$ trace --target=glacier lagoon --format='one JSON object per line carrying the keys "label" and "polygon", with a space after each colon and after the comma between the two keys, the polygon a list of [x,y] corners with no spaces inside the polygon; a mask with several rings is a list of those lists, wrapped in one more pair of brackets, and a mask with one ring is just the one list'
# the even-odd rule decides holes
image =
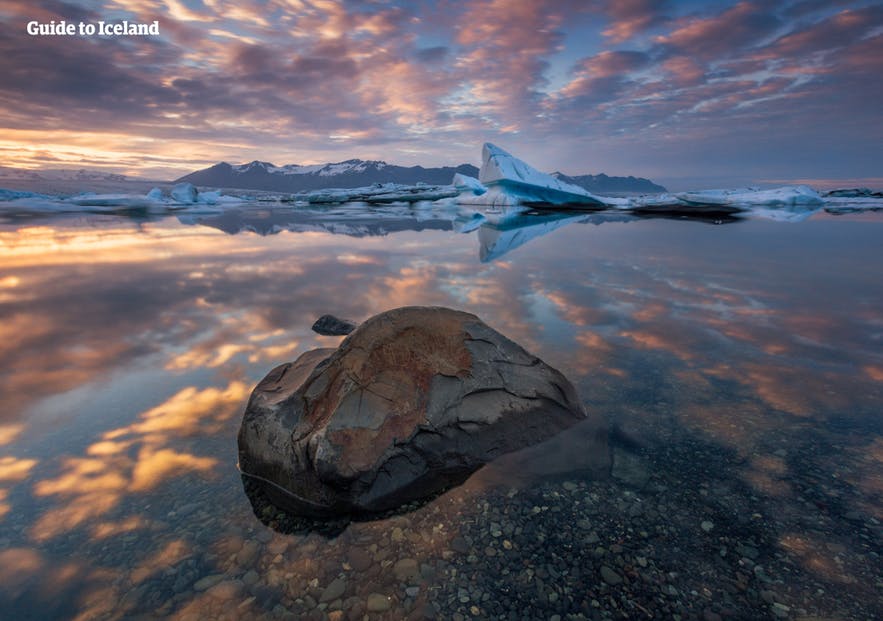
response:
{"label": "glacier lagoon", "polygon": [[[3,319],[0,440],[0,607],[14,619],[245,618],[264,619],[549,618],[881,618],[880,551],[883,373],[880,269],[883,214],[801,210],[793,222],[736,217],[695,220],[644,217],[618,212],[544,214],[467,211],[428,205],[377,207],[349,203],[317,210],[246,204],[212,213],[169,215],[62,214],[4,211],[0,220],[0,315]],[[236,467],[236,433],[248,393],[272,366],[340,339],[311,333],[311,322],[326,312],[359,320],[391,307],[418,304],[467,309],[569,375],[587,406],[602,413],[609,423],[613,465],[609,478],[587,478],[578,467],[593,441],[575,433],[542,459],[552,472],[490,469],[411,513],[341,525],[330,534],[300,527],[267,506],[252,507]]]}

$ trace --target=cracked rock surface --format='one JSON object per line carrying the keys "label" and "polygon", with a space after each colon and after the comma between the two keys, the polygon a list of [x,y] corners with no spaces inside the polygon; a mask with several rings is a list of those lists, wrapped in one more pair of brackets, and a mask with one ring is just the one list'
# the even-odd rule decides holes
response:
{"label": "cracked rock surface", "polygon": [[313,350],[272,370],[256,387],[247,406],[239,434],[240,470],[260,480],[275,503],[291,512],[317,517],[382,511],[436,493],[467,478],[474,471],[499,456],[539,443],[588,418],[572,384],[560,373],[471,314],[440,307],[406,307],[384,312],[364,322],[336,348]]}

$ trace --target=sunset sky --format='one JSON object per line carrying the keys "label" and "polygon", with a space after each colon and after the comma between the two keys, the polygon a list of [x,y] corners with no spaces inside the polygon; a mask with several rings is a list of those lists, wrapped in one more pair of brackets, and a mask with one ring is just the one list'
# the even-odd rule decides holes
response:
{"label": "sunset sky", "polygon": [[[673,185],[836,180],[883,185],[883,5],[879,2],[798,0],[714,1],[586,0],[357,1],[335,0],[118,0],[114,1],[0,0],[0,166],[35,168],[98,168],[151,178],[172,178],[223,160],[236,164],[258,159],[280,164],[328,162],[355,157],[406,165],[479,164],[481,142],[492,141],[541,168],[569,173],[635,174]],[[26,23],[64,19],[75,22],[160,21],[160,37],[29,37]]]}

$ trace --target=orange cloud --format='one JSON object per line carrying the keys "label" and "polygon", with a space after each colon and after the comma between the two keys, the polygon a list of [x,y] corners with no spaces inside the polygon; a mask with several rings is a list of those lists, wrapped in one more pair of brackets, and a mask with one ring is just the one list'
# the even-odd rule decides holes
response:
{"label": "orange cloud", "polygon": [[23,480],[28,477],[30,472],[38,463],[36,459],[24,458],[18,458],[11,456],[0,457],[0,482],[14,482]]}
{"label": "orange cloud", "polygon": [[184,472],[199,471],[207,474],[211,472],[218,463],[217,459],[206,457],[200,457],[166,448],[156,449],[148,446],[142,448],[133,469],[130,489],[138,493],[152,489],[165,480]]}
{"label": "orange cloud", "polygon": [[25,427],[24,424],[17,423],[15,424],[0,424],[0,446],[10,444],[21,434]]}

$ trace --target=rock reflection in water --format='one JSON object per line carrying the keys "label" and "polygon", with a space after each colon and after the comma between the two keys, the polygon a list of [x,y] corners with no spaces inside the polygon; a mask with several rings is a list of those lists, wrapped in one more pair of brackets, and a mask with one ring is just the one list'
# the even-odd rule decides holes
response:
{"label": "rock reflection in water", "polygon": [[[601,418],[591,417],[538,444],[500,456],[474,473],[461,484],[422,499],[406,503],[395,509],[388,511],[318,519],[294,514],[276,506],[264,491],[265,485],[273,483],[242,473],[241,478],[244,492],[256,517],[265,525],[280,533],[305,535],[314,532],[326,537],[338,537],[353,521],[362,522],[381,521],[423,510],[427,507],[459,505],[479,502],[489,489],[501,489],[507,492],[526,489],[542,482],[574,477],[584,480],[604,480],[610,475],[611,456],[606,425]],[[287,493],[280,488],[279,493]]]}

